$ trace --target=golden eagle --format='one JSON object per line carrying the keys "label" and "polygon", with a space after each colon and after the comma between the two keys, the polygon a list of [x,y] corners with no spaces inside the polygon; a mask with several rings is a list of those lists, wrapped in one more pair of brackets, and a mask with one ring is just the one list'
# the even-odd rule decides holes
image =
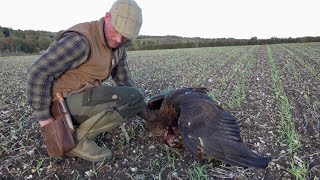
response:
{"label": "golden eagle", "polygon": [[253,152],[244,144],[240,134],[240,129],[236,117],[219,106],[207,94],[207,88],[183,88],[175,90],[152,97],[148,102],[148,109],[156,112],[154,119],[145,122],[153,134],[163,137],[165,143],[172,147],[180,148],[184,145],[186,149],[190,151],[193,155],[198,156],[202,154],[206,154],[226,163],[245,167],[250,167],[265,168],[271,160],[271,157],[259,155]]}

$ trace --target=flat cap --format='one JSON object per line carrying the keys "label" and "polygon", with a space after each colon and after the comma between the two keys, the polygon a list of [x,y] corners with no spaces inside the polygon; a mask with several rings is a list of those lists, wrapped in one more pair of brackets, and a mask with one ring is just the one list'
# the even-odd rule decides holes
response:
{"label": "flat cap", "polygon": [[110,11],[112,24],[115,30],[119,33],[126,38],[131,40],[137,38],[139,34],[143,19],[142,18],[142,10],[134,0],[117,0],[113,5]]}

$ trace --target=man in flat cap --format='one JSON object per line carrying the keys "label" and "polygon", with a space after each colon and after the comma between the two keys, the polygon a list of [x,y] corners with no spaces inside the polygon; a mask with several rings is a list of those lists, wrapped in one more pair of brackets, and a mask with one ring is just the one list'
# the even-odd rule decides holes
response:
{"label": "man in flat cap", "polygon": [[[119,126],[125,122],[125,118],[129,118],[138,115],[147,120],[149,115],[141,92],[134,88],[129,76],[129,71],[127,61],[127,55],[123,45],[133,39],[137,38],[142,24],[142,10],[134,0],[117,0],[103,18],[97,21],[81,23],[74,26],[64,31],[36,61],[32,65],[28,71],[27,84],[27,96],[28,102],[33,109],[36,118],[39,122],[42,135],[50,156],[59,156],[63,154],[71,156],[77,156],[86,160],[94,162],[101,161],[112,156],[112,152],[106,147],[100,147],[95,143],[94,138],[99,134],[103,132],[107,132]],[[74,145],[71,150],[66,151],[64,146],[68,146],[69,141],[64,140],[65,132],[61,133],[53,114],[52,109],[57,93],[62,95],[69,110],[75,130],[72,134],[74,141]],[[109,78],[110,74],[117,86],[102,86],[102,81]]]}

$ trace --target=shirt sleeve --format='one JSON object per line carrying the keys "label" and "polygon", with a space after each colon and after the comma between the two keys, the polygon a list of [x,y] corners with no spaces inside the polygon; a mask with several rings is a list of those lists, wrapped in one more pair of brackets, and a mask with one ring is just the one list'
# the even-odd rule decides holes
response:
{"label": "shirt sleeve", "polygon": [[68,69],[72,69],[78,66],[84,62],[88,57],[90,52],[90,48],[89,43],[84,36],[74,32],[69,32],[71,33],[66,33],[61,37],[53,42],[49,47],[31,66],[28,71],[27,76],[27,101],[34,111],[34,114],[37,120],[44,120],[50,118],[51,116],[50,108],[52,99],[51,94],[51,87],[53,79],[58,77]]}
{"label": "shirt sleeve", "polygon": [[115,60],[116,63],[117,61],[117,65],[112,69],[111,75],[114,82],[119,86],[128,86],[132,87],[134,85],[131,79],[129,72],[129,68],[127,58],[127,54],[124,46],[120,48],[115,50],[113,55]]}

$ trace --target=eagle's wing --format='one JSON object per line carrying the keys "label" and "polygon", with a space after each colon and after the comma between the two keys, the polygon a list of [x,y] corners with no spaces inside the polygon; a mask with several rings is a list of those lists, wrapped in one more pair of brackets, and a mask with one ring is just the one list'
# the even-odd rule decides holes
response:
{"label": "eagle's wing", "polygon": [[151,98],[148,102],[148,108],[151,109],[155,109],[159,110],[163,101],[166,96],[167,96],[168,92],[167,93],[163,93],[152,97]]}
{"label": "eagle's wing", "polygon": [[240,128],[235,117],[218,106],[214,104],[211,100],[201,98],[200,99],[193,95],[189,96],[185,95],[185,97],[178,98],[177,106],[180,110],[180,115],[178,121],[178,126],[186,147],[192,154],[197,155],[199,151],[201,151],[206,154],[210,155],[216,159],[223,161],[229,164],[238,165],[248,167],[256,167],[265,168],[271,160],[271,158],[259,155],[253,152],[244,144],[240,134]]}
{"label": "eagle's wing", "polygon": [[168,99],[175,99],[185,93],[191,92],[196,92],[195,94],[198,96],[202,95],[201,96],[201,98],[206,97],[207,97],[206,91],[207,93],[208,89],[204,88],[180,88],[182,89],[174,90],[170,91],[156,95],[152,97],[148,100],[148,104],[147,105],[149,109],[155,109],[159,110],[161,106],[163,101],[167,98]]}

